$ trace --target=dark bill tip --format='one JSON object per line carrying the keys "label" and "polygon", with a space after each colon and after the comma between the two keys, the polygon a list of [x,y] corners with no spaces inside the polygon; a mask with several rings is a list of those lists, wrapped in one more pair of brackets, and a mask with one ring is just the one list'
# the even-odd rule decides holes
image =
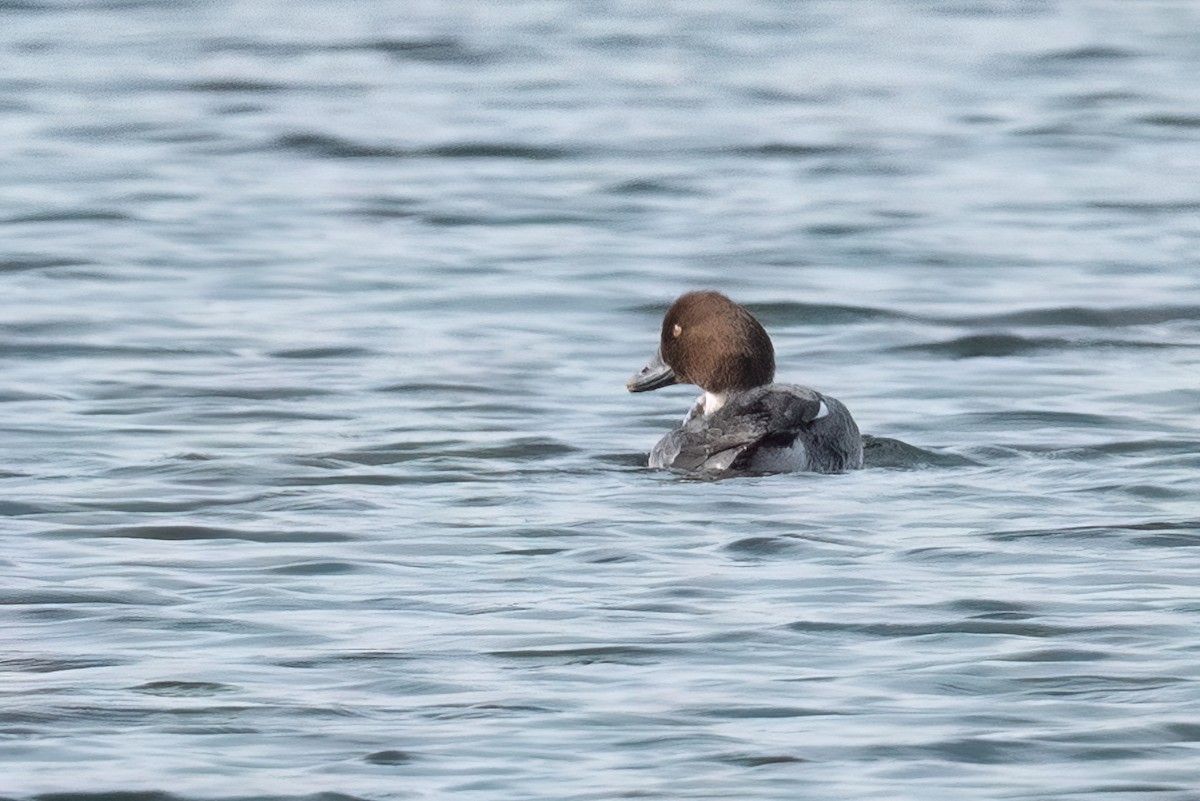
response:
{"label": "dark bill tip", "polygon": [[664,362],[660,350],[650,361],[627,381],[627,389],[631,392],[641,392],[653,390],[678,383],[677,377],[671,367]]}

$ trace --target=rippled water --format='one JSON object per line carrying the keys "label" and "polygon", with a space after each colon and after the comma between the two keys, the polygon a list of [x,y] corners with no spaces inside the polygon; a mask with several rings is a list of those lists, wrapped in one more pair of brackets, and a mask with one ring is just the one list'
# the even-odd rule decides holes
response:
{"label": "rippled water", "polygon": [[[0,797],[49,801],[283,798],[366,799],[1194,799],[1200,773],[1200,501],[1200,266],[1200,8],[1179,2],[559,2],[201,2],[0,1],[0,446],[0,694]],[[876,442],[864,472],[690,481],[642,467],[651,444],[687,411],[690,387],[631,397],[623,381],[653,351],[661,310],[682,290],[717,287],[751,307],[775,338],[780,379],[808,383],[843,400]]]}

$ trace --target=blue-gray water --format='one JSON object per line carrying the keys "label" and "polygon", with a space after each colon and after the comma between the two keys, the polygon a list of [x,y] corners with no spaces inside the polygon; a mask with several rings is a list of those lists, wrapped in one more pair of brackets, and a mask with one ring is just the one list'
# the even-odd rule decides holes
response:
{"label": "blue-gray water", "polygon": [[[407,799],[1197,799],[1200,768],[1200,11],[1194,2],[944,0],[940,2],[447,2],[5,0],[0,18],[0,798],[53,800],[302,798]],[[845,401],[865,432],[915,445],[856,474],[690,481],[642,468],[650,445],[687,411],[691,387],[630,396],[623,382],[653,351],[662,309],[683,290],[709,287],[750,305],[775,338],[781,380],[808,383]]]}

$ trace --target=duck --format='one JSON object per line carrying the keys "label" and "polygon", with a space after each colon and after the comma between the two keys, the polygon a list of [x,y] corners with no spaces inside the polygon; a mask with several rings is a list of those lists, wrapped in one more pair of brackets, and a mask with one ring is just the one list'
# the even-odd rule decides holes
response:
{"label": "duck", "polygon": [[679,426],[662,437],[649,454],[648,467],[682,473],[711,475],[801,472],[842,473],[863,467],[863,440],[856,423],[846,406],[836,399],[803,385],[775,383],[775,356],[772,341],[761,323],[745,308],[717,291],[690,291],[677,298],[667,310],[662,323],[659,346],[654,356],[626,382],[630,393],[640,393],[678,384],[696,385],[702,392]]}

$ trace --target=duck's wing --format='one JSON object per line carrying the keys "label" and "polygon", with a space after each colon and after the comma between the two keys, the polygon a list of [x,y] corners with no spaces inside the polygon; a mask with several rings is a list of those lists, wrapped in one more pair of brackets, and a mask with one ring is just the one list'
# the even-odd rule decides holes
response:
{"label": "duck's wing", "polygon": [[655,447],[651,454],[650,466],[692,473],[710,473],[728,470],[739,457],[758,440],[756,432],[742,428],[718,428],[710,426],[697,427],[685,426],[668,433]]}
{"label": "duck's wing", "polygon": [[820,394],[808,388],[794,385],[771,385],[750,390],[732,397],[720,410],[707,417],[697,414],[690,415],[682,426],[662,439],[651,454],[651,467],[664,467],[687,472],[714,472],[744,468],[750,456],[761,447],[773,445],[787,446],[804,430],[828,410]]}
{"label": "duck's wing", "polygon": [[736,408],[729,409],[731,413],[739,418],[748,418],[765,433],[776,431],[799,432],[829,414],[830,410],[822,394],[806,386],[790,384],[773,384],[750,390],[736,397]]}
{"label": "duck's wing", "polygon": [[[764,394],[754,402],[767,420],[767,430],[758,441],[744,449],[732,466],[736,470],[775,470],[780,464],[779,458],[782,452],[786,453],[783,463],[791,468],[829,473],[862,468],[862,440],[858,427],[846,407],[838,400],[802,386],[777,384],[766,388]],[[803,466],[797,468],[797,459]]]}

